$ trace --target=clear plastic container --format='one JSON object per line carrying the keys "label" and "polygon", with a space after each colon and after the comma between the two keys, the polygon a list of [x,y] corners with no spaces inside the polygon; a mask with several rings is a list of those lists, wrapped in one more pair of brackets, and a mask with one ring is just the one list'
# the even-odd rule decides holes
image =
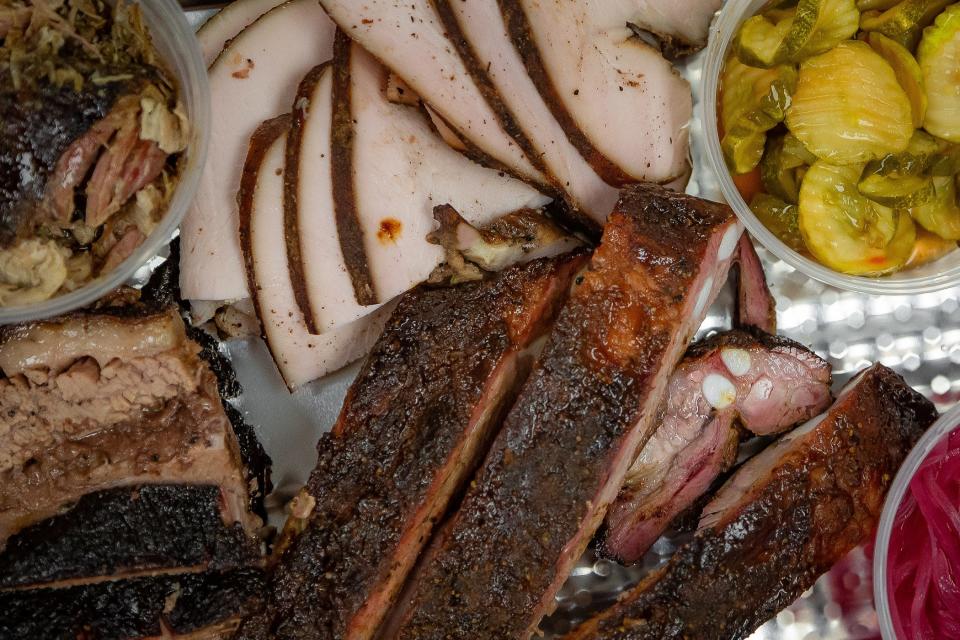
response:
{"label": "clear plastic container", "polygon": [[829,285],[862,293],[906,295],[934,291],[960,284],[960,250],[956,250],[931,263],[881,277],[866,277],[843,274],[802,255],[788,247],[764,226],[752,212],[736,188],[724,161],[718,134],[717,97],[720,73],[729,47],[741,23],[766,4],[765,0],[728,0],[711,27],[710,41],[707,49],[702,80],[702,104],[707,156],[712,169],[716,173],[723,196],[754,237],[781,260],[805,274]]}
{"label": "clear plastic container", "polygon": [[941,439],[960,426],[960,405],[957,405],[939,418],[921,438],[910,453],[896,476],[888,493],[879,523],[875,546],[873,562],[873,587],[875,604],[882,636],[886,640],[898,640],[893,627],[887,590],[888,550],[894,522],[900,506],[904,499],[910,483],[920,466]]}
{"label": "clear plastic container", "polygon": [[191,124],[191,136],[179,182],[165,214],[152,234],[120,265],[105,275],[72,292],[35,304],[0,308],[0,325],[22,322],[59,315],[91,303],[132,278],[137,270],[169,243],[183,218],[196,191],[200,175],[206,156],[209,135],[210,103],[207,74],[198,43],[180,5],[174,0],[138,0],[155,45],[178,83],[179,92]]}

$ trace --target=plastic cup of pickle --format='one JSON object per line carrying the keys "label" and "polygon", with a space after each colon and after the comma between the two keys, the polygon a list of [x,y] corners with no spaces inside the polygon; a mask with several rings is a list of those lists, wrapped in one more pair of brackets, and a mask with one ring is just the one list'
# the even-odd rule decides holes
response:
{"label": "plastic cup of pickle", "polygon": [[728,0],[714,21],[705,58],[702,79],[702,103],[706,153],[710,166],[716,175],[723,196],[753,237],[780,260],[807,276],[837,288],[870,294],[909,295],[929,292],[960,285],[960,250],[954,250],[934,261],[883,276],[869,277],[844,274],[826,266],[788,247],[755,216],[736,187],[725,162],[719,139],[717,104],[720,75],[729,49],[741,24],[767,4],[766,0]]}
{"label": "plastic cup of pickle", "polygon": [[88,305],[132,279],[142,267],[168,245],[184,217],[195,194],[206,155],[209,137],[210,105],[208,78],[199,45],[180,5],[174,0],[131,0],[139,4],[155,46],[177,83],[180,98],[185,107],[190,124],[190,140],[183,159],[177,186],[166,211],[155,229],[129,257],[114,269],[74,291],[37,303],[19,306],[0,307],[0,325],[19,323],[56,316]]}

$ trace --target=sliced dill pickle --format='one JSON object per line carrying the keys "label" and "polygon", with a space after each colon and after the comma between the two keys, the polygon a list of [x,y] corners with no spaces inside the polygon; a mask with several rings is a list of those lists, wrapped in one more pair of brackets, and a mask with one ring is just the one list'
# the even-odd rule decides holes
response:
{"label": "sliced dill pickle", "polygon": [[854,0],[799,0],[795,8],[778,8],[750,18],[742,26],[738,35],[736,49],[738,58],[747,65],[766,68],[789,62],[797,62],[805,58],[828,50],[855,34],[858,29],[860,16]]}
{"label": "sliced dill pickle", "polygon": [[916,229],[910,216],[876,203],[862,196],[856,188],[863,167],[858,165],[835,165],[819,160],[806,173],[800,191],[798,225],[806,246],[815,257],[827,266],[845,273],[860,275],[875,275],[890,272],[902,266],[911,256],[916,236]]}
{"label": "sliced dill pickle", "polygon": [[960,146],[952,145],[948,145],[948,148],[934,158],[930,171],[933,176],[954,176],[960,174]]}
{"label": "sliced dill pickle", "polygon": [[869,174],[861,180],[858,186],[860,193],[873,201],[885,206],[897,208],[903,208],[914,207],[928,203],[934,200],[936,195],[932,178],[924,176],[910,175],[887,175]]}
{"label": "sliced dill pickle", "polygon": [[722,84],[721,109],[721,123],[725,131],[730,131],[739,125],[761,131],[767,131],[783,120],[797,83],[797,71],[793,66],[783,65],[767,69],[755,68],[744,64],[735,58],[730,58],[726,63],[721,80]]}
{"label": "sliced dill pickle", "polygon": [[735,51],[740,61],[747,65],[763,68],[768,68],[778,65],[785,61],[782,45],[793,23],[794,10],[789,10],[777,22],[773,22],[764,15],[756,15],[747,19],[741,27],[736,40]]}
{"label": "sliced dill pickle", "polygon": [[723,72],[720,118],[724,134],[721,144],[729,167],[736,174],[745,173],[755,168],[763,153],[766,132],[782,121],[796,85],[797,71],[791,66],[780,66],[769,69],[760,69],[745,65],[734,57],[727,61]]}
{"label": "sliced dill pickle", "polygon": [[791,19],[794,17],[797,4],[795,1],[792,5],[767,9],[763,12],[763,16],[767,18],[771,23],[776,24],[787,18]]}
{"label": "sliced dill pickle", "polygon": [[860,26],[864,31],[879,32],[902,45],[909,50],[915,49],[920,39],[923,29],[932,22],[937,15],[954,0],[904,0],[884,11],[873,11],[864,13],[861,17]]}
{"label": "sliced dill pickle", "polygon": [[924,31],[917,53],[918,60],[927,86],[928,106],[923,125],[925,129],[934,135],[953,142],[960,142],[960,4],[954,4],[937,17],[935,23]]}
{"label": "sliced dill pickle", "polygon": [[768,193],[787,202],[796,204],[798,198],[800,182],[798,178],[797,169],[815,161],[815,156],[806,151],[799,142],[791,134],[768,140],[765,151],[760,163],[762,184]]}
{"label": "sliced dill pickle", "polygon": [[736,128],[726,133],[721,141],[721,148],[730,171],[735,175],[747,173],[757,166],[763,156],[765,145],[766,136],[765,132],[742,128]]}
{"label": "sliced dill pickle", "polygon": [[[785,43],[787,51],[784,55],[790,61],[798,62],[811,56],[819,54],[831,49],[841,42],[854,36],[859,27],[860,15],[854,0],[801,0],[798,5],[794,25],[787,37]],[[804,38],[805,25],[808,19],[812,23]],[[804,28],[798,28],[802,23]]]}
{"label": "sliced dill pickle", "polygon": [[799,252],[804,252],[806,248],[800,233],[798,223],[798,209],[796,205],[785,202],[773,196],[761,193],[754,197],[750,204],[750,208],[764,226],[789,247]]}
{"label": "sliced dill pickle", "polygon": [[944,162],[949,156],[948,143],[938,139],[921,130],[916,130],[913,134],[906,149],[899,153],[888,154],[877,160],[869,162],[865,169],[864,174],[875,174],[883,176],[892,175],[920,175],[933,170],[938,164],[942,166],[941,172],[946,175],[955,173]]}
{"label": "sliced dill pickle", "polygon": [[857,0],[857,8],[862,12],[878,10],[881,11],[889,9],[903,0]]}
{"label": "sliced dill pickle", "polygon": [[900,44],[878,32],[871,32],[868,38],[868,43],[893,69],[897,79],[910,101],[914,128],[920,128],[923,124],[928,101],[925,90],[924,81],[919,64],[912,54]]}
{"label": "sliced dill pickle", "polygon": [[791,157],[797,164],[794,166],[810,165],[817,161],[817,156],[812,153],[793,135],[789,133],[783,137],[784,147],[784,153]]}
{"label": "sliced dill pickle", "polygon": [[955,179],[951,177],[934,177],[932,181],[935,191],[935,197],[923,204],[907,209],[908,213],[916,222],[929,231],[947,240],[960,240],[960,206],[958,206]]}
{"label": "sliced dill pickle", "polygon": [[786,116],[786,126],[807,149],[819,158],[838,164],[861,163],[905,150],[914,131],[910,102],[897,80],[892,68],[864,42],[844,41],[826,53],[813,57],[801,64],[798,84]]}

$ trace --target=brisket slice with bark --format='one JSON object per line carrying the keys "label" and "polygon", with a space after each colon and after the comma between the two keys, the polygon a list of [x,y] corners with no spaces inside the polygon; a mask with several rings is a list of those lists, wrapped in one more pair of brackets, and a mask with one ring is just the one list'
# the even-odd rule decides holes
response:
{"label": "brisket slice with bark", "polygon": [[0,431],[8,435],[0,445],[0,569],[0,638],[73,639],[163,637],[214,638],[232,631],[263,588],[260,529],[263,494],[269,487],[269,461],[252,430],[226,399],[240,393],[229,364],[206,335],[187,331],[174,305],[175,291],[161,269],[140,303],[131,303],[129,294],[60,318],[4,328],[0,333]]}
{"label": "brisket slice with bark", "polygon": [[937,417],[936,408],[888,368],[876,364],[851,381],[828,412],[789,433],[744,465],[722,488],[706,508],[694,541],[679,550],[665,567],[622,596],[620,602],[571,633],[567,640],[641,640],[695,638],[702,640],[737,640],[749,636],[757,627],[802,594],[824,572],[872,533],[877,523],[889,485],[913,444]]}
{"label": "brisket slice with bark", "polygon": [[259,603],[264,588],[265,578],[262,568],[251,567],[230,571],[154,576],[63,588],[23,590],[0,592],[0,638],[23,640],[125,640],[131,638],[166,640],[181,637],[198,640],[227,638],[242,617]]}
{"label": "brisket slice with bark", "polygon": [[[200,355],[216,379],[218,393],[237,440],[240,457],[246,473],[246,479],[250,497],[250,510],[266,522],[267,515],[263,500],[272,491],[271,474],[272,461],[260,442],[253,426],[246,421],[241,413],[233,404],[241,395],[243,391],[230,360],[217,339],[203,329],[185,322],[187,337],[200,346]],[[149,308],[176,306],[182,315],[187,307],[182,301],[179,283],[180,245],[179,237],[171,241],[169,258],[155,270],[141,292],[141,302]]]}
{"label": "brisket slice with bark", "polygon": [[599,551],[627,564],[639,561],[654,542],[682,512],[696,503],[735,460],[742,430],[761,436],[779,433],[824,411],[832,403],[830,365],[798,343],[753,329],[723,332],[693,345],[671,377],[658,428],[634,462],[617,499],[607,514],[605,535]]}
{"label": "brisket slice with bark", "polygon": [[511,411],[483,466],[449,525],[436,537],[387,637],[422,640],[446,638],[527,638],[537,629],[541,617],[552,609],[556,593],[602,521],[640,447],[650,437],[669,376],[725,278],[741,232],[729,207],[670,192],[650,184],[625,189],[604,231],[602,242],[559,316],[544,351]]}
{"label": "brisket slice with bark", "polygon": [[193,571],[237,568],[258,563],[261,559],[259,544],[246,533],[238,522],[225,523],[221,509],[222,495],[220,488],[212,485],[150,484],[115,488],[85,495],[68,511],[26,528],[9,539],[0,557],[0,589],[19,588],[37,585],[53,586],[98,581],[165,571]]}
{"label": "brisket slice with bark", "polygon": [[261,524],[248,510],[257,504],[260,474],[246,470],[237,435],[218,392],[218,380],[201,357],[202,348],[187,336],[184,325],[175,308],[153,309],[135,306],[74,313],[63,317],[3,328],[0,335],[0,433],[7,436],[0,441],[0,543],[21,529],[60,512],[85,494],[130,484],[167,482],[218,485],[223,493],[224,512],[251,532]]}
{"label": "brisket slice with bark", "polygon": [[443,516],[452,497],[477,467],[528,366],[523,352],[546,331],[568,292],[573,274],[587,262],[583,252],[512,267],[485,280],[450,288],[420,287],[402,297],[384,332],[350,390],[336,426],[319,442],[319,460],[307,486],[317,503],[308,527],[286,550],[271,581],[265,612],[244,623],[239,638],[303,639],[368,638],[375,632],[438,520]]}

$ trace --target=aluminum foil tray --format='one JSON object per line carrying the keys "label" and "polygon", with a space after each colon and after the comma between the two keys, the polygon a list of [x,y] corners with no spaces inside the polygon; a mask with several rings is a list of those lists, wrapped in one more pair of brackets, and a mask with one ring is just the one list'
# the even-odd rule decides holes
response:
{"label": "aluminum foil tray", "polygon": [[[841,291],[812,280],[758,247],[777,306],[779,333],[807,345],[831,363],[838,387],[867,364],[879,361],[903,375],[908,382],[944,410],[960,401],[960,288],[915,296],[877,297]],[[274,463],[274,492],[269,501],[272,524],[282,524],[282,507],[304,483],[316,460],[314,447],[321,433],[333,426],[347,388],[359,369],[357,364],[289,394],[277,372],[264,345],[257,340],[225,343],[245,391],[239,407],[255,427]],[[790,606],[758,630],[749,640],[863,640],[879,638],[876,614],[872,604],[871,549],[858,548]],[[547,639],[563,633],[589,613],[603,607],[669,557],[684,539],[669,535],[659,540],[639,565],[628,569],[587,552],[558,596],[558,610],[542,624]],[[704,155],[699,89],[703,53],[686,61],[680,69],[693,87],[696,105],[691,131],[694,172],[687,192],[720,200],[719,188]],[[700,336],[730,326],[730,299],[721,297],[700,329]],[[194,26],[202,24],[215,10],[206,9],[186,13]]]}

